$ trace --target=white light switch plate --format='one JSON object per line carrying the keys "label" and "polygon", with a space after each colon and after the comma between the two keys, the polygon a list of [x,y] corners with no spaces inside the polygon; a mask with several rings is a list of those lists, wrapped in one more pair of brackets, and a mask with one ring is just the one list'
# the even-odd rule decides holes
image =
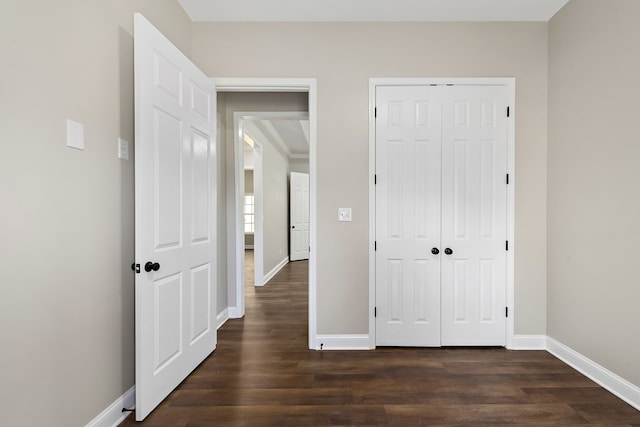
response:
{"label": "white light switch plate", "polygon": [[118,138],[118,158],[121,159],[125,160],[129,160],[129,142],[121,138]]}
{"label": "white light switch plate", "polygon": [[78,149],[84,150],[84,129],[83,124],[76,122],[72,120],[68,119],[67,122],[67,146]]}
{"label": "white light switch plate", "polygon": [[339,208],[338,211],[338,221],[344,222],[348,222],[352,221],[352,212],[351,208]]}

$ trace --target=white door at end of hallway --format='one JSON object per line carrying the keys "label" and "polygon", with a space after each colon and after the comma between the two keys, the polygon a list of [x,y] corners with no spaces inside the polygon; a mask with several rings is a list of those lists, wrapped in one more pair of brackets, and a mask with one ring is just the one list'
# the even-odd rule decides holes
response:
{"label": "white door at end of hallway", "polygon": [[309,258],[309,175],[305,173],[290,172],[290,261],[304,260]]}

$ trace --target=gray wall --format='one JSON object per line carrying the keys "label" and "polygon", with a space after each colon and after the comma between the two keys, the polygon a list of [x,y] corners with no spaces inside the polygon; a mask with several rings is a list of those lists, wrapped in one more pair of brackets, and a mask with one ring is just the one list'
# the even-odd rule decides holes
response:
{"label": "gray wall", "polygon": [[266,275],[288,257],[288,159],[269,142],[261,140],[262,146],[263,218],[264,243],[263,248],[264,275]]}
{"label": "gray wall", "polygon": [[[31,1],[6,0],[0,2],[0,51],[3,55],[0,77],[0,331],[2,349],[0,359],[0,425],[79,426],[87,424],[134,384],[134,277],[130,268],[134,254],[134,160],[124,161],[116,158],[118,136],[133,143],[133,12],[140,11],[184,52],[191,51],[191,24],[175,0],[99,0]],[[86,150],[80,151],[66,147],[66,119],[84,123]]]}
{"label": "gray wall", "polygon": [[640,242],[640,197],[640,142],[638,138],[638,100],[640,96],[640,60],[638,54],[640,35],[640,2],[633,0],[572,0],[550,23],[549,97],[548,254],[548,334],[636,385],[640,387],[640,309],[640,288],[637,271]]}
{"label": "gray wall", "polygon": [[[369,312],[368,251],[369,216],[368,211],[368,83],[370,77],[484,77],[514,76],[517,80],[516,157],[516,213],[515,318],[516,334],[546,334],[546,261],[547,53],[547,23],[194,23],[192,53],[195,61],[209,76],[260,77],[304,77],[317,79],[318,97],[317,197],[318,203],[317,293],[318,303],[318,334],[349,334],[368,333]],[[353,207],[353,221],[347,227],[337,223],[337,207]]]}
{"label": "gray wall", "polygon": [[253,194],[254,190],[253,180],[254,178],[254,171],[250,169],[244,171],[245,195],[246,194]]}
{"label": "gray wall", "polygon": [[309,159],[290,159],[289,163],[290,171],[291,172],[307,173],[307,175],[310,171]]}

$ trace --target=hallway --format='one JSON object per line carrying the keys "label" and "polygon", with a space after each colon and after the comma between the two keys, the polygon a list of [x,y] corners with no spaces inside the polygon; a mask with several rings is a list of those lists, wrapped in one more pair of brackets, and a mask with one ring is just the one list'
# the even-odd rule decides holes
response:
{"label": "hallway", "polygon": [[640,413],[545,351],[509,351],[501,348],[457,349],[382,348],[374,351],[312,351],[307,349],[307,291],[308,261],[288,263],[265,287],[255,288],[249,283],[246,288],[246,314],[244,319],[231,319],[219,330],[217,351],[206,360],[142,423],[135,423],[131,415],[122,426],[286,426],[355,425],[431,426],[436,425],[575,425],[640,426]]}

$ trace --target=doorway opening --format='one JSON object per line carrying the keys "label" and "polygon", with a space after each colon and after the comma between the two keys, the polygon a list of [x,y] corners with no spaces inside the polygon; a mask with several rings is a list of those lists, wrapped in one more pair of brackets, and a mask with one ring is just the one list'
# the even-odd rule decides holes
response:
{"label": "doorway opening", "polygon": [[[310,178],[309,207],[310,226],[309,231],[309,247],[313,254],[316,246],[316,94],[316,83],[314,79],[253,79],[249,78],[213,79],[219,95],[237,96],[243,100],[235,104],[233,113],[223,103],[218,114],[218,121],[229,120],[229,113],[233,116],[233,127],[228,126],[223,135],[219,132],[218,136],[227,141],[232,133],[233,144],[226,143],[226,191],[227,220],[226,229],[227,276],[226,297],[229,318],[239,318],[245,315],[244,291],[245,257],[245,236],[244,203],[245,197],[244,154],[245,134],[251,138],[251,126],[245,126],[253,120],[269,120],[291,115],[291,108],[263,113],[268,108],[270,96],[301,94],[305,96],[304,108],[299,108],[296,114],[305,115],[308,119],[308,170]],[[266,231],[261,219],[269,205],[259,198],[264,192],[265,181],[255,178],[257,174],[254,168],[254,267],[257,285],[264,284],[274,269],[265,265],[264,245]],[[317,332],[316,319],[316,259],[312,255],[309,260],[309,295],[308,304],[309,320],[308,324],[309,348],[315,349]],[[283,262],[288,261],[288,241],[283,246],[279,247],[275,255]],[[258,144],[258,161],[266,155],[264,145]],[[248,103],[249,95],[253,95],[254,103]],[[253,153],[255,158],[256,150],[254,145]],[[274,264],[272,259],[268,264]],[[288,225],[288,217],[285,221]]]}

